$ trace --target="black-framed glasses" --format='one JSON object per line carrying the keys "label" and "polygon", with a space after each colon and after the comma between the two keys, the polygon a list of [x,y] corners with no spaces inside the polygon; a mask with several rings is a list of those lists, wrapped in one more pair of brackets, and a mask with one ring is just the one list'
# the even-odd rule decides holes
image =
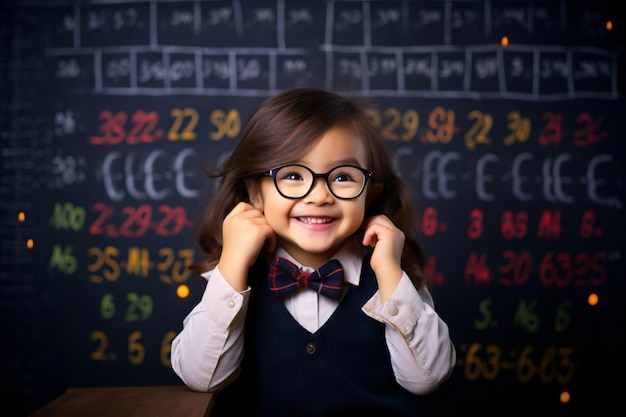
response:
{"label": "black-framed glasses", "polygon": [[340,199],[354,199],[360,196],[365,188],[367,182],[373,175],[373,173],[360,167],[351,165],[344,165],[338,166],[325,173],[316,173],[306,166],[298,164],[288,164],[270,170],[263,173],[263,175],[272,177],[275,186],[280,195],[289,199],[297,199],[302,198],[309,194],[312,189],[317,178],[324,178],[331,193],[336,197]]}

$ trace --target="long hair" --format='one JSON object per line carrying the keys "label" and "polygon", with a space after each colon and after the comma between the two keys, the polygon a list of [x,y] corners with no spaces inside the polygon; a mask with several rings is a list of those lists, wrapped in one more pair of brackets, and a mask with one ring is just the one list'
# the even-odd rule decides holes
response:
{"label": "long hair", "polygon": [[299,159],[314,147],[328,129],[338,126],[348,126],[359,132],[366,148],[368,169],[374,173],[372,181],[381,185],[382,191],[366,206],[365,218],[384,213],[405,235],[405,243],[402,256],[402,266],[417,288],[428,281],[424,272],[425,255],[421,247],[411,234],[414,218],[414,203],[409,188],[396,172],[382,138],[367,114],[368,107],[364,100],[314,88],[294,88],[280,93],[267,99],[254,110],[235,148],[223,167],[216,172],[205,172],[210,177],[222,179],[219,186],[204,214],[195,238],[206,258],[190,267],[199,274],[212,268],[218,263],[222,249],[222,223],[231,210],[241,201],[250,202],[246,184],[263,172]]}

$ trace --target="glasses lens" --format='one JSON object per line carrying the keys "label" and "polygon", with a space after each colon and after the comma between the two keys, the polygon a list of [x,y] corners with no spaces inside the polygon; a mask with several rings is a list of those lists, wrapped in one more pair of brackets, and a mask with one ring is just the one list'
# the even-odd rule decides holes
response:
{"label": "glasses lens", "polygon": [[280,168],[275,175],[275,180],[276,186],[280,193],[288,197],[297,198],[304,196],[309,190],[313,181],[313,176],[311,172],[304,167],[295,165],[291,165]]}
{"label": "glasses lens", "polygon": [[366,180],[365,175],[362,171],[354,167],[348,166],[340,166],[333,169],[329,174],[328,179],[328,183],[331,190],[335,195],[341,198],[353,198],[359,195],[363,188]]}

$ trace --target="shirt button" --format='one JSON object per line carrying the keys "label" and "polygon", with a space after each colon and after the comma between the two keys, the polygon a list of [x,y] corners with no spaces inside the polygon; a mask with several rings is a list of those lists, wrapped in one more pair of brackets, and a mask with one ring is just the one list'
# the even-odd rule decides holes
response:
{"label": "shirt button", "polygon": [[393,316],[396,316],[398,314],[398,310],[397,306],[391,306],[389,309],[389,314]]}
{"label": "shirt button", "polygon": [[227,307],[231,309],[235,307],[236,304],[235,303],[233,300],[229,300],[227,303]]}
{"label": "shirt button", "polygon": [[308,343],[306,346],[306,350],[307,354],[311,355],[315,354],[316,350],[316,347],[314,343]]}

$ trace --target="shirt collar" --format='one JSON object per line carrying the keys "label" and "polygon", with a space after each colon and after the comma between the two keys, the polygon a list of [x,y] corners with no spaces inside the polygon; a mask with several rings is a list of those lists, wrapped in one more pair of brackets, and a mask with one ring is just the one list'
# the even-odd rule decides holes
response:
{"label": "shirt collar", "polygon": [[[340,261],[344,269],[344,277],[345,281],[353,285],[358,286],[360,282],[361,271],[363,259],[365,255],[365,250],[356,239],[349,239],[348,242],[341,247],[332,258]],[[302,265],[291,256],[286,250],[281,247],[279,247],[276,251],[275,255],[287,258],[288,259],[299,267],[305,270],[312,271],[314,268]]]}

